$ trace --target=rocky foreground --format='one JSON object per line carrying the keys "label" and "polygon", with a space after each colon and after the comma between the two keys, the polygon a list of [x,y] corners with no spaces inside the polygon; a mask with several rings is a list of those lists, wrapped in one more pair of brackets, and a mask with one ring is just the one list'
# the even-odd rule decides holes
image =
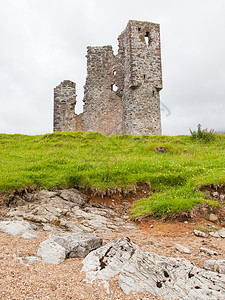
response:
{"label": "rocky foreground", "polygon": [[151,223],[138,225],[129,221],[129,217],[125,210],[89,203],[87,197],[74,189],[51,192],[47,191],[40,191],[26,194],[15,199],[13,205],[1,211],[0,232],[1,248],[0,267],[0,299],[7,299],[224,299],[225,291],[225,229],[209,222],[205,225],[212,230],[208,233],[195,229],[193,225],[187,222],[169,228],[167,224]]}

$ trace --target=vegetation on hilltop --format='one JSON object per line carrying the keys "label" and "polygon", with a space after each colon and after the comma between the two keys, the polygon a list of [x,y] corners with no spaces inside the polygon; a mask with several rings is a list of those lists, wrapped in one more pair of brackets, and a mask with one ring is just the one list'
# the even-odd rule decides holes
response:
{"label": "vegetation on hilltop", "polygon": [[[75,132],[73,133],[56,133],[37,136],[13,135],[0,134],[0,192],[8,193],[14,190],[37,186],[42,189],[49,189],[75,187],[82,187],[90,190],[103,192],[108,189],[114,190],[119,189],[130,189],[133,184],[149,182],[154,192],[150,198],[139,200],[134,204],[132,212],[133,216],[154,212],[155,216],[167,215],[184,211],[190,211],[196,204],[207,201],[202,193],[194,188],[206,184],[225,184],[225,170],[224,166],[225,156],[225,135],[215,135],[213,139],[207,141],[189,136],[135,136],[127,135],[106,137],[98,133],[91,133]],[[168,149],[166,153],[156,153],[157,146]],[[211,200],[211,205],[219,205]]]}

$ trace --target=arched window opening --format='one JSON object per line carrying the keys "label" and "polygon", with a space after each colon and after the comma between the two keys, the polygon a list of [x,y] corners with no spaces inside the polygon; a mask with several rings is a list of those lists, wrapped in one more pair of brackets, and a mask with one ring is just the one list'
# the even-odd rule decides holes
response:
{"label": "arched window opening", "polygon": [[119,89],[118,88],[116,84],[115,83],[111,86],[111,90],[115,92]]}

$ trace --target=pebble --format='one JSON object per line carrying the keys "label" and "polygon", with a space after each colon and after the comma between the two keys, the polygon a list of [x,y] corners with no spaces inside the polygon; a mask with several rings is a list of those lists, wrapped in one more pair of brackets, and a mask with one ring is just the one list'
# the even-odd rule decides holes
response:
{"label": "pebble", "polygon": [[194,232],[195,235],[199,237],[203,237],[206,238],[210,235],[208,233],[198,230],[195,229]]}
{"label": "pebble", "polygon": [[218,255],[218,252],[207,248],[200,247],[200,252],[207,253],[205,254],[212,255]]}
{"label": "pebble", "polygon": [[192,253],[190,249],[189,248],[184,246],[180,244],[176,244],[175,246],[176,250],[178,250],[180,252],[187,254],[191,254]]}

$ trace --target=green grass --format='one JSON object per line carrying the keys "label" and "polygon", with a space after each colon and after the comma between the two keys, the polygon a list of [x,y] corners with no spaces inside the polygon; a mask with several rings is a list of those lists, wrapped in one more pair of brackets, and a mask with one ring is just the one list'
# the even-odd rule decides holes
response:
{"label": "green grass", "polygon": [[[174,137],[162,136],[135,136],[127,135],[106,137],[98,133],[89,133],[77,132],[75,133],[57,133],[38,136],[12,135],[0,134],[0,192],[8,193],[16,189],[22,189],[26,187],[37,187],[52,189],[66,187],[82,187],[103,192],[108,189],[114,189],[118,188],[129,189],[134,183],[149,182],[155,192],[150,198],[140,200],[135,203],[132,211],[133,217],[145,213],[154,212],[156,217],[181,211],[188,211],[197,204],[206,201],[202,193],[195,191],[194,187],[209,183],[220,184],[225,183],[225,170],[224,166],[225,156],[225,135],[215,135],[215,139],[208,143],[193,139],[189,136],[178,136]],[[159,146],[165,146],[168,150],[163,154],[158,154],[154,149]]]}

